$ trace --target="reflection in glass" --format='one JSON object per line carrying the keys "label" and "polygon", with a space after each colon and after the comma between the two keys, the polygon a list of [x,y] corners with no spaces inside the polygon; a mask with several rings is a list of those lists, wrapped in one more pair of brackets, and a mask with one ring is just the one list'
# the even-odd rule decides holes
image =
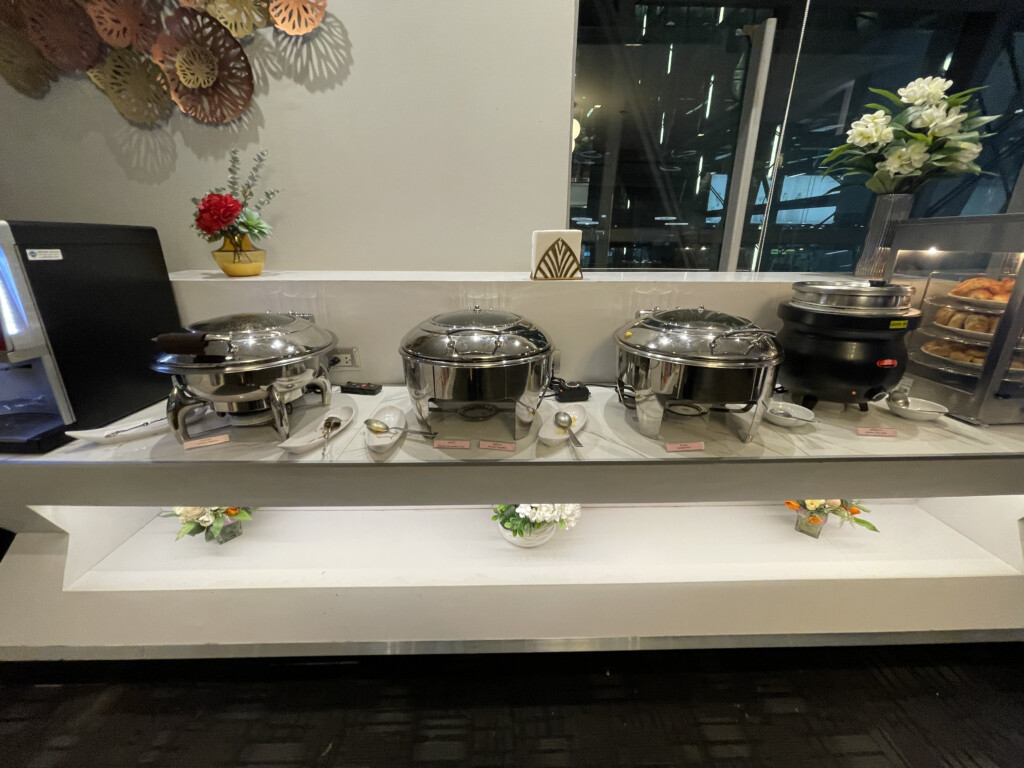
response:
{"label": "reflection in glass", "polygon": [[[812,271],[851,272],[860,256],[874,199],[857,176],[842,185],[818,174],[821,160],[845,138],[851,122],[860,116],[863,104],[878,100],[867,88],[878,87],[894,90],[917,77],[940,74],[954,81],[954,90],[987,85],[976,97],[983,113],[1004,115],[990,127],[997,135],[986,140],[979,164],[993,176],[963,176],[928,185],[918,194],[912,217],[989,214],[1005,211],[1024,158],[1024,148],[1021,144],[1024,70],[1024,14],[1018,3],[1004,3],[1005,12],[974,12],[969,5],[938,4],[950,10],[938,11],[891,1],[863,0],[854,7],[812,0],[803,48],[799,62],[786,135],[779,140],[776,127],[782,123],[780,90],[788,88],[794,49],[793,17],[788,19],[789,35],[780,35],[776,45],[769,96],[766,100],[740,258],[741,268],[769,271]],[[763,222],[775,146],[781,145],[783,154],[761,255],[754,255]]]}
{"label": "reflection in glass", "polygon": [[573,152],[570,225],[584,231],[583,263],[587,269],[717,269],[722,239],[723,214],[734,153],[750,45],[739,29],[769,16],[770,11],[739,8],[650,5],[612,0],[581,0],[578,40],[574,117],[582,127]]}

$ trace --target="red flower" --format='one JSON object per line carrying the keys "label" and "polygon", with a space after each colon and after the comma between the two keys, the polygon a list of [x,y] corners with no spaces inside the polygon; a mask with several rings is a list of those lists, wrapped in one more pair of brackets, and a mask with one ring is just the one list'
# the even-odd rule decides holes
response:
{"label": "red flower", "polygon": [[196,219],[196,227],[207,235],[214,236],[220,231],[234,222],[242,210],[242,204],[230,194],[211,194],[205,196],[200,202],[197,208]]}

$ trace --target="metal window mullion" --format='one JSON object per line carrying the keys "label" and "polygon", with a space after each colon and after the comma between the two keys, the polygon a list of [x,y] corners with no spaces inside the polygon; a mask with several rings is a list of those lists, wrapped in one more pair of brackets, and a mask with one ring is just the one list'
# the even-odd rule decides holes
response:
{"label": "metal window mullion", "polygon": [[736,271],[739,263],[739,255],[756,152],[757,141],[762,114],[777,22],[775,18],[768,18],[760,25],[743,28],[751,41],[751,57],[737,137],[736,148],[725,211],[723,240],[719,262],[719,271]]}

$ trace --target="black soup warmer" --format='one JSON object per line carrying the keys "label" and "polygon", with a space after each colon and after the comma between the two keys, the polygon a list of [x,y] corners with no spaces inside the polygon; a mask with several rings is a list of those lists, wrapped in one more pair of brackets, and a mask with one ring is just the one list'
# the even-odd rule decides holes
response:
{"label": "black soup warmer", "polygon": [[819,401],[854,403],[866,411],[868,402],[881,399],[899,382],[906,370],[908,358],[906,334],[921,324],[921,312],[910,307],[912,287],[853,280],[847,281],[811,281],[793,283],[793,298],[778,305],[778,315],[784,323],[776,339],[786,354],[777,379],[779,383],[789,389],[795,402],[811,408]]}

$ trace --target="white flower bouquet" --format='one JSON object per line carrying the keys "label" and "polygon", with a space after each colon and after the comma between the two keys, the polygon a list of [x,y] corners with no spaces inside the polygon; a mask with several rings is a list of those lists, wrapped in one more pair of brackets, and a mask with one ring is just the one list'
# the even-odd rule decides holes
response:
{"label": "white flower bouquet", "polygon": [[887,99],[893,106],[874,103],[866,105],[872,111],[853,122],[847,136],[847,143],[835,148],[821,163],[825,173],[840,176],[867,175],[866,187],[877,194],[912,193],[929,181],[969,173],[983,173],[976,161],[982,150],[981,139],[995,134],[980,132],[980,128],[999,116],[981,116],[981,111],[968,109],[972,94],[981,89],[973,88],[950,95],[946,95],[953,82],[937,77],[927,77],[914,80],[896,93],[871,87],[870,91]]}
{"label": "white flower bouquet", "polygon": [[581,515],[581,508],[579,504],[503,504],[494,506],[492,520],[498,521],[500,525],[514,536],[522,537],[556,524],[558,529],[572,529]]}

